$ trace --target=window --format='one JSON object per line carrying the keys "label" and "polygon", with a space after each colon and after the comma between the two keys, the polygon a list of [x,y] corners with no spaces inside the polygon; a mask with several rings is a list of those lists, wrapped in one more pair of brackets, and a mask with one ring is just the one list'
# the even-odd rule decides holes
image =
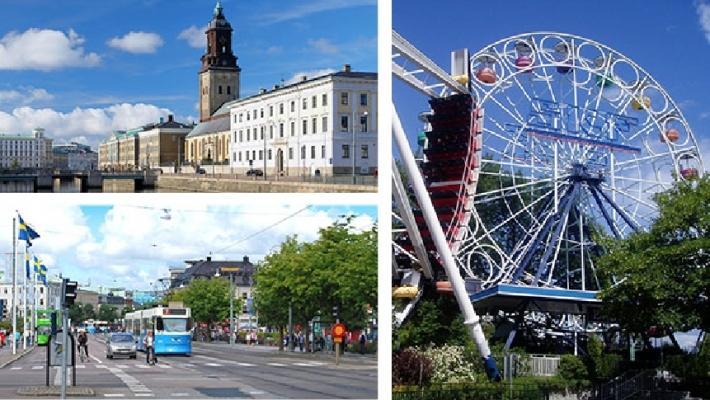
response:
{"label": "window", "polygon": [[360,118],[361,132],[368,132],[367,116],[365,115],[361,116]]}
{"label": "window", "polygon": [[239,133],[239,142],[243,142],[243,131],[240,130]]}
{"label": "window", "polygon": [[322,97],[322,106],[327,106],[327,94],[323,94]]}
{"label": "window", "polygon": [[361,93],[360,96],[360,105],[363,106],[367,106],[367,102],[368,98],[367,93]]}
{"label": "window", "polygon": [[293,148],[290,147],[289,150],[289,159],[293,159]]}
{"label": "window", "polygon": [[239,115],[239,122],[241,123],[243,120],[243,115],[241,112]]}
{"label": "window", "polygon": [[227,94],[231,94],[231,86],[227,86]]}
{"label": "window", "polygon": [[343,144],[342,147],[342,158],[345,159],[349,159],[350,157],[350,146],[346,144]]}
{"label": "window", "polygon": [[305,118],[302,122],[302,133],[303,135],[307,134],[307,121]]}
{"label": "window", "polygon": [[221,96],[222,92],[222,86],[220,86],[222,85],[218,86],[218,92]]}
{"label": "window", "polygon": [[306,157],[306,147],[305,145],[301,147],[301,159],[305,159]]}
{"label": "window", "polygon": [[307,99],[304,98],[302,101],[302,109],[305,110],[307,109]]}
{"label": "window", "polygon": [[311,146],[311,159],[315,159],[316,149],[316,147],[315,146]]}
{"label": "window", "polygon": [[314,135],[317,131],[317,118],[313,118],[312,121],[312,133],[314,133]]}
{"label": "window", "polygon": [[312,96],[312,108],[316,108],[317,106],[317,96]]}
{"label": "window", "polygon": [[263,150],[259,150],[259,160],[263,160]]}
{"label": "window", "polygon": [[262,126],[260,129],[260,139],[264,140],[264,134],[265,128]]}
{"label": "window", "polygon": [[264,110],[262,107],[260,110],[260,117],[263,118],[264,118]]}
{"label": "window", "polygon": [[349,125],[348,116],[346,115],[342,115],[341,118],[341,132],[348,132]]}
{"label": "window", "polygon": [[284,105],[285,104],[281,103],[279,105],[279,110],[280,114],[283,114],[284,112]]}
{"label": "window", "polygon": [[291,101],[291,112],[295,112],[295,101]]}
{"label": "window", "polygon": [[242,151],[238,152],[238,159],[241,163],[242,159],[242,152],[240,152]]}
{"label": "window", "polygon": [[250,155],[249,151],[245,151],[245,157],[246,161],[249,161],[249,155]]}
{"label": "window", "polygon": [[255,108],[253,111],[253,119],[255,119],[256,121],[257,115],[257,111]]}
{"label": "window", "polygon": [[348,105],[348,97],[349,97],[347,92],[343,92],[342,94],[341,92],[341,104],[344,105]]}
{"label": "window", "polygon": [[290,126],[291,128],[291,136],[294,136],[295,134],[295,122],[291,122]]}
{"label": "window", "polygon": [[273,115],[273,106],[269,106],[269,116],[272,117]]}
{"label": "window", "polygon": [[250,127],[248,130],[247,128],[247,134],[246,141],[250,141],[251,133]]}
{"label": "window", "polygon": [[256,151],[254,150],[252,150],[252,160],[255,160],[256,158]]}
{"label": "window", "polygon": [[361,145],[361,158],[363,159],[367,159],[368,157],[368,145]]}
{"label": "window", "polygon": [[272,125],[271,124],[269,128],[270,132],[269,137],[271,139],[273,139],[273,134],[274,126]]}
{"label": "window", "polygon": [[321,158],[324,159],[325,159],[325,155],[326,149],[325,145],[322,145],[321,148]]}
{"label": "window", "polygon": [[246,112],[246,119],[248,122],[251,118],[250,119],[251,114],[248,112]]}
{"label": "window", "polygon": [[237,116],[235,113],[234,118],[234,123],[237,123]]}
{"label": "window", "polygon": [[268,152],[268,160],[272,160],[272,149],[269,149]]}
{"label": "window", "polygon": [[284,124],[282,123],[280,123],[279,128],[279,137],[284,137]]}

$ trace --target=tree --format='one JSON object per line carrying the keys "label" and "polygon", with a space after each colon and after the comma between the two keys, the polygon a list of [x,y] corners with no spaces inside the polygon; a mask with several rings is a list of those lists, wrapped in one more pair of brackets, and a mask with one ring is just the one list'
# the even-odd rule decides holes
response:
{"label": "tree", "polygon": [[134,309],[132,306],[128,305],[123,308],[121,312],[121,317],[124,318],[125,318],[125,315],[129,313],[134,311]]}
{"label": "tree", "polygon": [[694,182],[681,182],[669,191],[657,195],[654,199],[660,210],[659,217],[647,231],[633,234],[626,239],[606,242],[609,251],[596,262],[603,276],[608,282],[617,281],[601,292],[604,313],[618,321],[629,332],[643,334],[651,327],[670,332],[686,331],[695,327],[707,332],[710,328],[710,271],[707,267],[710,263],[710,180],[707,176]]}
{"label": "tree", "polygon": [[[195,321],[204,323],[211,325],[215,322],[228,318],[229,312],[229,282],[224,279],[194,279],[190,283],[184,290],[183,298],[185,305],[191,309],[192,316]],[[235,307],[236,310],[242,307]]]}
{"label": "tree", "polygon": [[114,322],[118,318],[118,314],[117,307],[112,305],[104,304],[100,306],[98,315],[97,319],[101,321],[106,321],[110,323]]}

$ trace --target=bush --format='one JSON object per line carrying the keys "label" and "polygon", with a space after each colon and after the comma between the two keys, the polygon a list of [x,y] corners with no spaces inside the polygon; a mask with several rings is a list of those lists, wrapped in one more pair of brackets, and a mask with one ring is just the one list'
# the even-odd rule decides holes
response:
{"label": "bush", "polygon": [[432,373],[432,361],[425,355],[412,348],[408,348],[404,350],[393,354],[392,365],[392,380],[394,385],[416,385],[421,386],[429,383]]}
{"label": "bush", "polygon": [[566,384],[569,389],[573,391],[579,390],[590,385],[590,381],[588,380],[589,376],[587,368],[581,359],[571,354],[566,354],[561,356],[558,371],[559,376]]}
{"label": "bush", "polygon": [[444,346],[430,348],[423,353],[432,360],[432,383],[472,383],[476,381],[476,365],[467,355],[466,349],[462,346],[442,345]]}

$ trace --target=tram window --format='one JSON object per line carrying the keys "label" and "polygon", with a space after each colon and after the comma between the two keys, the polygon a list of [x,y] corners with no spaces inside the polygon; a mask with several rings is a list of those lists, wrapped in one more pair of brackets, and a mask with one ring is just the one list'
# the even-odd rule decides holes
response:
{"label": "tram window", "polygon": [[158,317],[156,320],[156,330],[160,331],[164,330],[163,321],[162,317]]}

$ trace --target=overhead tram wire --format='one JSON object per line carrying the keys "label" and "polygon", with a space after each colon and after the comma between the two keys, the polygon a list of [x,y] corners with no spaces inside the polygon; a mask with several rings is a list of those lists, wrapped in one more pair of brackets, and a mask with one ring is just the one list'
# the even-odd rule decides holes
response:
{"label": "overhead tram wire", "polygon": [[224,251],[248,240],[288,220],[295,217],[302,212],[308,210],[312,205],[308,205],[293,213],[263,228],[244,237],[227,246],[213,252],[214,253],[220,253]]}
{"label": "overhead tram wire", "polygon": [[[184,209],[167,207],[149,206],[127,205],[120,205],[123,207],[139,209],[151,210],[156,211],[162,211],[191,213],[219,214],[232,215],[286,215],[286,212],[274,212],[242,211],[218,211],[206,209],[205,210],[191,209]],[[214,206],[220,206],[219,204]]]}

